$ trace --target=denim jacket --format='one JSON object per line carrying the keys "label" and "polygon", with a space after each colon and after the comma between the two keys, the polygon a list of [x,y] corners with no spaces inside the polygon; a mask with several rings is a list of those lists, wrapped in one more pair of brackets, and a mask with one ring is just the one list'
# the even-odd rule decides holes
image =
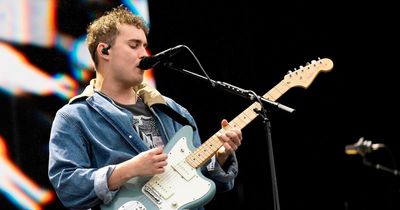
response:
{"label": "denim jacket", "polygon": [[[110,191],[107,185],[107,180],[117,164],[132,158],[140,153],[149,149],[140,138],[133,127],[133,116],[131,112],[117,105],[108,97],[94,90],[95,79],[88,85],[83,93],[73,98],[57,112],[52,125],[49,143],[49,158],[48,175],[59,199],[65,207],[75,209],[88,209],[103,203],[107,204],[113,199],[118,190]],[[187,119],[192,125],[196,125],[194,119],[186,109],[171,99],[162,95],[153,88],[144,84],[134,88],[154,115],[165,145],[183,125],[179,124],[168,115],[161,111],[157,106],[167,106]],[[236,156],[233,154],[227,163],[228,167],[224,171],[213,157],[206,167],[201,168],[204,175],[214,181],[218,192],[230,190],[234,185],[234,179],[237,175],[238,171]],[[197,147],[201,145],[198,129],[193,132],[193,144]]]}

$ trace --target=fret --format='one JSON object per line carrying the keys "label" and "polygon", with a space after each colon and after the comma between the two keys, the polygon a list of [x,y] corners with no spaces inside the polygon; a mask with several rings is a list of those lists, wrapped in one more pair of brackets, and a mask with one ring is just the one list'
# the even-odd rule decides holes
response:
{"label": "fret", "polygon": [[[215,153],[223,144],[223,142],[215,135],[214,135],[210,138],[185,159],[191,166],[196,168],[200,166],[209,160]],[[204,154],[204,150],[206,150],[208,154]]]}

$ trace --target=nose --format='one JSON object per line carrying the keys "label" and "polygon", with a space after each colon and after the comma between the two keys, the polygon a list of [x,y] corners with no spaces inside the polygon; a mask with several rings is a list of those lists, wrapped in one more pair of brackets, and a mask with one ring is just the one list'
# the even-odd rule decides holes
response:
{"label": "nose", "polygon": [[148,57],[149,55],[148,51],[146,47],[142,46],[140,51],[139,54],[140,52],[139,57],[141,59],[143,59],[144,57]]}

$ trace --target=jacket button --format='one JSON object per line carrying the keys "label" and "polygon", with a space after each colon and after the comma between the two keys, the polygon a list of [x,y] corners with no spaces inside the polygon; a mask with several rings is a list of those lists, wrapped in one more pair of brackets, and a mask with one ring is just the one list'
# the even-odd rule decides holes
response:
{"label": "jacket button", "polygon": [[129,138],[132,138],[132,135],[129,135]]}

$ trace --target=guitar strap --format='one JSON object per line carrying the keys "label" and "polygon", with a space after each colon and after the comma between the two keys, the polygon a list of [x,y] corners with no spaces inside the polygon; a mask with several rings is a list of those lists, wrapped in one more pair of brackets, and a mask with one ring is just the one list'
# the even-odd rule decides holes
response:
{"label": "guitar strap", "polygon": [[171,118],[176,121],[182,125],[187,125],[191,126],[194,131],[196,131],[196,127],[186,118],[180,114],[178,113],[170,107],[164,104],[155,104],[152,106],[157,108],[166,114]]}

